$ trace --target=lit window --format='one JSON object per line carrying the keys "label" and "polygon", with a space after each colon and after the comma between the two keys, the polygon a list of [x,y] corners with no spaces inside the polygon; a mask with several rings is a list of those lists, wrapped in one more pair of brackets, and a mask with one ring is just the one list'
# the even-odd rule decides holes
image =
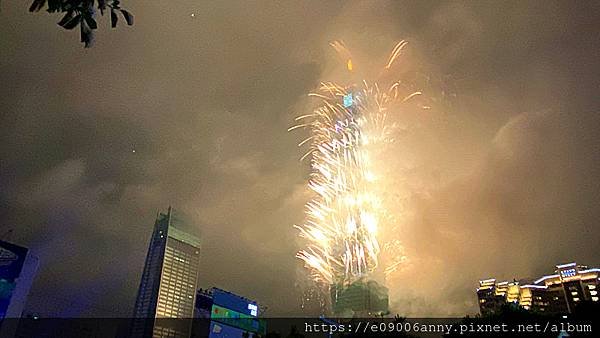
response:
{"label": "lit window", "polygon": [[248,304],[248,309],[250,310],[250,314],[253,316],[257,316],[257,312],[258,308],[257,305],[253,304]]}

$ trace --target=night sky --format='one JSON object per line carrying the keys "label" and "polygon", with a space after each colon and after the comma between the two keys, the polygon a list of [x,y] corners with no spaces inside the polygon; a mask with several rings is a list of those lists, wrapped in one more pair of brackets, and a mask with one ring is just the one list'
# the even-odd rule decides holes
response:
{"label": "night sky", "polygon": [[392,309],[399,314],[417,316],[457,316],[478,312],[475,290],[479,279],[536,277],[552,271],[555,264],[573,261],[598,267],[600,250],[600,131],[600,3],[589,1],[368,2],[324,1],[178,1],[173,3],[125,0],[122,5],[135,15],[135,25],[109,29],[109,16],[101,18],[94,48],[84,50],[77,31],[66,31],[56,25],[61,16],[27,12],[30,1],[2,1],[0,15],[0,210],[2,232],[13,227],[12,241],[29,247],[41,260],[40,272],[32,288],[27,309],[48,316],[127,316],[131,313],[156,212],[171,205],[188,213],[203,242],[200,286],[225,288],[268,305],[267,316],[311,315],[298,307],[300,285],[307,284],[300,262],[293,256],[301,246],[293,225],[303,221],[303,205],[311,195],[305,186],[309,171],[296,144],[307,136],[307,131],[287,132],[298,114],[308,112],[314,103],[305,96],[323,80],[334,79],[340,66],[328,43],[339,38],[363,60],[372,60],[377,69],[398,40],[409,40],[405,63],[432,79],[423,93],[437,100],[436,108],[411,118],[392,161],[403,167],[394,178],[402,182],[403,240],[408,260],[402,272],[390,283]]}

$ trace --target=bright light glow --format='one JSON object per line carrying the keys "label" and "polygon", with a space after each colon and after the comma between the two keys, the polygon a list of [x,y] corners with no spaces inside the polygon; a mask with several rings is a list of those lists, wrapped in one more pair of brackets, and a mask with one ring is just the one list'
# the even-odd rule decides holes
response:
{"label": "bright light glow", "polygon": [[[381,84],[363,82],[359,85],[344,86],[331,82],[321,83],[318,92],[308,95],[322,100],[320,105],[310,114],[304,114],[295,119],[301,123],[288,129],[309,128],[312,134],[299,145],[309,144],[310,148],[302,158],[310,159],[311,171],[308,186],[315,196],[305,205],[306,218],[303,224],[294,226],[299,230],[299,235],[307,240],[307,247],[295,255],[304,262],[315,281],[330,284],[349,283],[373,273],[380,263],[381,248],[379,234],[386,225],[382,218],[386,213],[377,194],[384,187],[377,174],[377,166],[373,158],[390,143],[390,129],[387,120],[388,111],[403,104],[422,93],[403,88],[399,82],[394,82],[387,91],[381,89]],[[381,265],[386,275],[395,271],[405,258],[401,253],[401,242],[396,240],[384,243],[383,248],[395,252],[392,258]],[[330,44],[343,58],[349,71],[354,69],[350,53],[340,41]],[[389,70],[407,42],[402,41],[394,47],[385,69]]]}
{"label": "bright light glow", "polygon": [[540,289],[544,289],[548,288],[546,286],[530,285],[523,285],[522,288],[533,288]]}
{"label": "bright light glow", "polygon": [[480,283],[481,284],[493,283],[497,280],[493,279],[487,279],[485,280],[481,280]]}
{"label": "bright light glow", "polygon": [[548,275],[550,276],[546,276],[542,277],[534,282],[534,284],[539,284],[541,282],[551,278],[556,278],[560,276],[558,275]]}
{"label": "bright light glow", "polygon": [[561,265],[557,265],[557,267],[556,265],[557,269],[561,269],[566,267],[575,266],[576,266],[576,264],[574,261],[573,263],[569,263]]}
{"label": "bright light glow", "polygon": [[574,269],[567,269],[569,270],[564,270],[559,273],[561,273],[561,277],[571,277],[576,275],[576,270]]}
{"label": "bright light glow", "polygon": [[257,316],[258,310],[258,309],[257,305],[253,304],[248,304],[248,309],[250,310],[250,314],[253,316]]}
{"label": "bright light glow", "polygon": [[345,108],[351,107],[353,103],[353,98],[352,93],[349,93],[343,96],[343,104]]}

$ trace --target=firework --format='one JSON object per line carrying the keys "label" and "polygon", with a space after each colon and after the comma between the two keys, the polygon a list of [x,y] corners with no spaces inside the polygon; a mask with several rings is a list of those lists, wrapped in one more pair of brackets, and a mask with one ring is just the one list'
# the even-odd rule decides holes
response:
{"label": "firework", "polygon": [[[398,248],[401,243],[397,240],[383,243],[379,237],[382,227],[391,226],[385,222],[386,212],[378,192],[383,184],[377,175],[378,171],[372,158],[388,145],[392,131],[388,119],[388,114],[392,108],[404,103],[422,93],[406,91],[400,82],[393,82],[384,90],[380,90],[380,84],[363,80],[357,84],[342,85],[332,82],[323,82],[316,92],[309,95],[318,99],[321,103],[313,112],[296,118],[297,125],[289,129],[308,128],[311,135],[298,145],[309,147],[302,159],[310,159],[311,170],[308,186],[314,193],[314,197],[306,203],[306,217],[303,225],[295,225],[300,235],[307,240],[307,247],[296,254],[302,260],[315,280],[330,285],[349,284],[364,277],[369,277],[379,266],[385,274],[393,272],[401,262],[403,255],[395,253],[393,259],[388,260],[381,266],[380,257],[382,250]],[[353,72],[356,67],[348,50],[341,41],[330,44],[343,59],[348,71]],[[406,41],[402,41],[394,47],[383,71],[390,70],[406,45]]]}

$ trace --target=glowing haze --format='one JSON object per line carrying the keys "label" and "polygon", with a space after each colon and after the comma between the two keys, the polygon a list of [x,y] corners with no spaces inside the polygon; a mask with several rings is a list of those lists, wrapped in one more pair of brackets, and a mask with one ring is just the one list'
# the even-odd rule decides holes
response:
{"label": "glowing haze", "polygon": [[[479,279],[492,277],[507,280],[551,274],[553,265],[572,261],[600,266],[600,207],[600,135],[600,73],[597,23],[600,19],[599,2],[531,1],[225,1],[180,1],[169,7],[158,1],[126,0],[127,8],[136,15],[135,25],[111,31],[106,22],[100,26],[95,47],[85,51],[78,42],[78,33],[57,27],[58,16],[28,13],[29,1],[0,1],[0,70],[0,211],[3,229],[15,228],[11,241],[28,247],[41,258],[40,269],[30,293],[27,310],[54,317],[126,317],[132,313],[156,213],[170,204],[192,216],[203,240],[201,287],[218,286],[270,306],[266,316],[310,316],[322,313],[314,300],[299,308],[300,287],[314,284],[296,253],[313,243],[291,226],[305,224],[304,204],[316,195],[306,186],[311,157],[298,161],[312,143],[295,146],[310,135],[310,127],[287,132],[296,116],[312,112],[319,99],[305,94],[319,88],[320,81],[335,81],[345,86],[377,83],[384,93],[394,81],[419,83],[402,95],[421,90],[424,94],[388,107],[388,125],[394,142],[381,144],[368,154],[378,180],[371,187],[383,206],[378,216],[379,267],[370,275],[374,278],[393,257],[407,257],[387,279],[391,313],[414,317],[447,316],[459,317],[479,312],[474,290]],[[347,71],[347,60],[326,45],[341,38],[352,52],[352,72]],[[389,69],[384,69],[396,41],[406,38],[409,42]],[[420,110],[417,104],[425,99],[432,110]]]}
{"label": "glowing haze", "polygon": [[[382,231],[396,228],[395,218],[388,214],[381,192],[387,185],[382,174],[386,161],[380,161],[380,154],[393,139],[395,125],[389,122],[388,114],[399,114],[414,97],[422,94],[418,91],[412,91],[398,79],[393,77],[393,65],[408,42],[402,40],[394,47],[381,75],[374,79],[362,79],[358,84],[354,75],[350,83],[322,82],[317,92],[309,95],[320,100],[320,105],[309,114],[296,117],[298,124],[288,129],[309,128],[311,133],[299,146],[309,145],[308,150],[301,159],[310,158],[311,171],[308,186],[315,196],[305,204],[306,216],[304,224],[295,226],[307,243],[306,247],[295,255],[302,260],[316,282],[326,284],[349,284],[360,278],[375,278],[393,273],[405,258],[402,254],[401,239],[390,236],[381,236]],[[337,41],[330,44],[344,61],[348,72],[355,73],[355,67],[351,54],[342,42]],[[380,78],[395,79],[380,83]]]}

